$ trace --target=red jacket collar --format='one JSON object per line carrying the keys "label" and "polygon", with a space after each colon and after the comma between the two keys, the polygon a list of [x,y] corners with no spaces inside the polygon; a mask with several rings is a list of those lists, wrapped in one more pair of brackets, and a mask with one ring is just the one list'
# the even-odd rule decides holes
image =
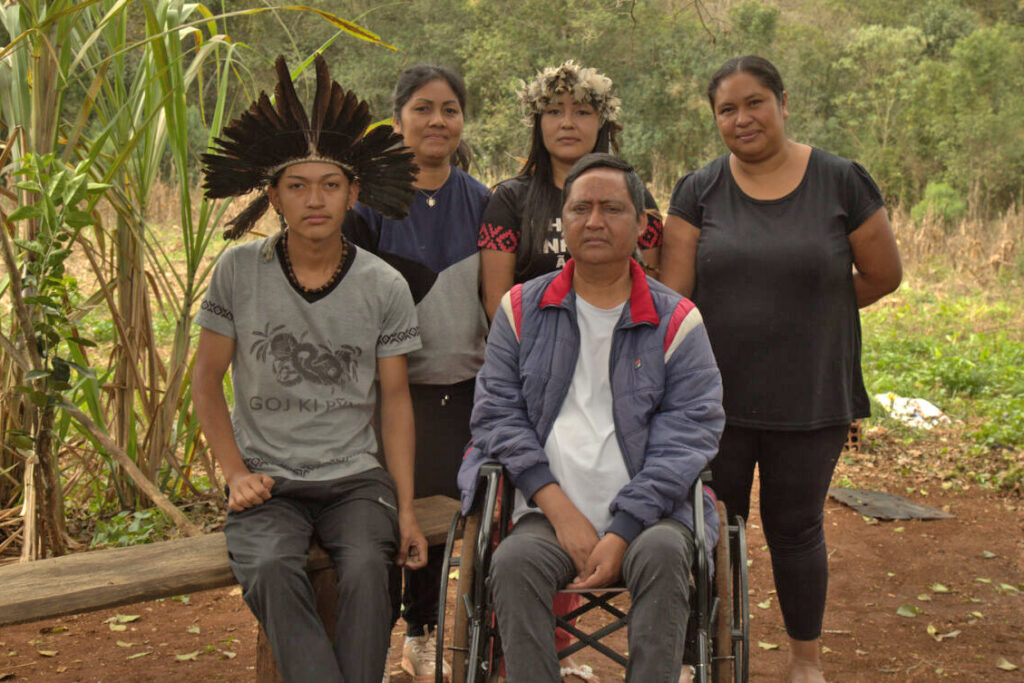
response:
{"label": "red jacket collar", "polygon": [[[656,311],[647,281],[647,277],[642,268],[634,259],[630,259],[630,271],[632,283],[632,288],[630,298],[630,311],[632,324],[648,323],[656,326],[660,323],[660,318]],[[564,301],[572,289],[572,283],[575,266],[574,259],[569,259],[559,274],[549,283],[539,304],[540,308],[551,306],[562,306]]]}

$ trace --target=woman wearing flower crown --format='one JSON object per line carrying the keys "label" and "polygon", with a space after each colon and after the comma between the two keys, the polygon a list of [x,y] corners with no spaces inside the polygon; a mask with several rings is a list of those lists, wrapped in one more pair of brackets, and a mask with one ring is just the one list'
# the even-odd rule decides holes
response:
{"label": "woman wearing flower crown", "polygon": [[[516,284],[560,268],[568,258],[561,227],[561,191],[564,178],[575,162],[589,152],[618,152],[617,134],[622,128],[618,121],[621,100],[614,95],[612,80],[593,68],[584,68],[569,60],[557,67],[546,68],[529,84],[524,84],[518,94],[519,102],[532,128],[529,156],[519,174],[497,185],[484,213],[479,235],[483,299],[488,318],[492,318],[503,294]],[[646,266],[656,268],[662,236],[662,220],[653,198],[647,193],[645,198],[646,228],[637,242]]]}

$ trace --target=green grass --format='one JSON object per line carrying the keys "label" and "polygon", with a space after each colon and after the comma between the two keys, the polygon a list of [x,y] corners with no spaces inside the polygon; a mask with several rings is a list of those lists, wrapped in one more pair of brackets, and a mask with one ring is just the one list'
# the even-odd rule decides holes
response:
{"label": "green grass", "polygon": [[[869,394],[892,392],[905,397],[926,398],[959,423],[963,437],[969,441],[968,453],[973,456],[997,456],[1005,452],[1019,452],[1024,444],[1024,311],[1020,305],[1022,291],[1019,283],[1003,282],[994,289],[947,293],[939,286],[924,288],[906,287],[888,301],[862,311],[864,375]],[[996,484],[1010,486],[1018,485],[1024,477],[1019,464],[996,476]],[[886,421],[878,404],[873,404],[873,420]],[[908,439],[913,439],[913,430],[905,430]]]}

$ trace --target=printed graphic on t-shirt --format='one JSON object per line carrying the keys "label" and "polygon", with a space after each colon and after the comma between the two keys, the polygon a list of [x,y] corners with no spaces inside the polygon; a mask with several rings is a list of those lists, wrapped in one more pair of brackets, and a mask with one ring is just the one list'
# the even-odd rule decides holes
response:
{"label": "printed graphic on t-shirt", "polygon": [[556,268],[564,267],[568,251],[567,247],[564,241],[561,218],[557,216],[551,223],[542,249],[542,253],[555,255],[556,259]]}
{"label": "printed graphic on t-shirt", "polygon": [[234,321],[234,319],[232,311],[226,307],[211,301],[209,298],[204,298],[201,304],[201,310],[206,311],[232,322]]}
{"label": "printed graphic on t-shirt", "polygon": [[272,326],[268,322],[263,331],[255,330],[252,334],[258,339],[251,345],[250,352],[261,362],[271,361],[275,378],[282,386],[293,386],[304,381],[330,387],[333,394],[334,388],[358,380],[358,359],[362,354],[361,348],[345,344],[334,347],[327,344],[316,344],[304,340],[309,332],[304,330],[297,336],[283,325]]}

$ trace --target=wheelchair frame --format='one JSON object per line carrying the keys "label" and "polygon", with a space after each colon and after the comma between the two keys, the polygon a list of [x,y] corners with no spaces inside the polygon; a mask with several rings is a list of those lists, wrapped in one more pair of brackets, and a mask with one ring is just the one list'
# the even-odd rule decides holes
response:
{"label": "wheelchair frame", "polygon": [[[500,639],[486,582],[496,538],[503,539],[509,532],[513,490],[500,465],[489,462],[480,468],[477,499],[469,516],[454,515],[445,546],[439,604],[447,608],[448,577],[453,567],[459,568],[451,643],[445,646],[446,608],[439,609],[437,630],[439,642],[436,661],[437,683],[442,683],[442,657],[447,650],[452,652],[452,683],[489,683],[501,665]],[[728,524],[723,504],[718,502],[720,538],[716,548],[708,549],[703,523],[694,523],[695,557],[693,571],[694,585],[687,639],[697,657],[694,680],[700,683],[731,681],[745,683],[749,678],[749,615],[745,524],[740,516]],[[599,641],[628,624],[628,614],[608,602],[626,589],[620,586],[594,591],[569,591],[585,597],[584,604],[567,615],[556,615],[556,624],[578,639],[558,653],[559,660],[589,646],[625,667],[629,659]],[[569,622],[595,608],[603,609],[615,617],[612,623],[586,634]],[[693,486],[694,522],[704,519],[702,488],[710,473],[704,473]],[[709,578],[709,551],[714,552],[716,570],[713,581]],[[463,531],[461,555],[454,555],[454,547],[460,527]],[[499,510],[499,501],[508,501]]]}

